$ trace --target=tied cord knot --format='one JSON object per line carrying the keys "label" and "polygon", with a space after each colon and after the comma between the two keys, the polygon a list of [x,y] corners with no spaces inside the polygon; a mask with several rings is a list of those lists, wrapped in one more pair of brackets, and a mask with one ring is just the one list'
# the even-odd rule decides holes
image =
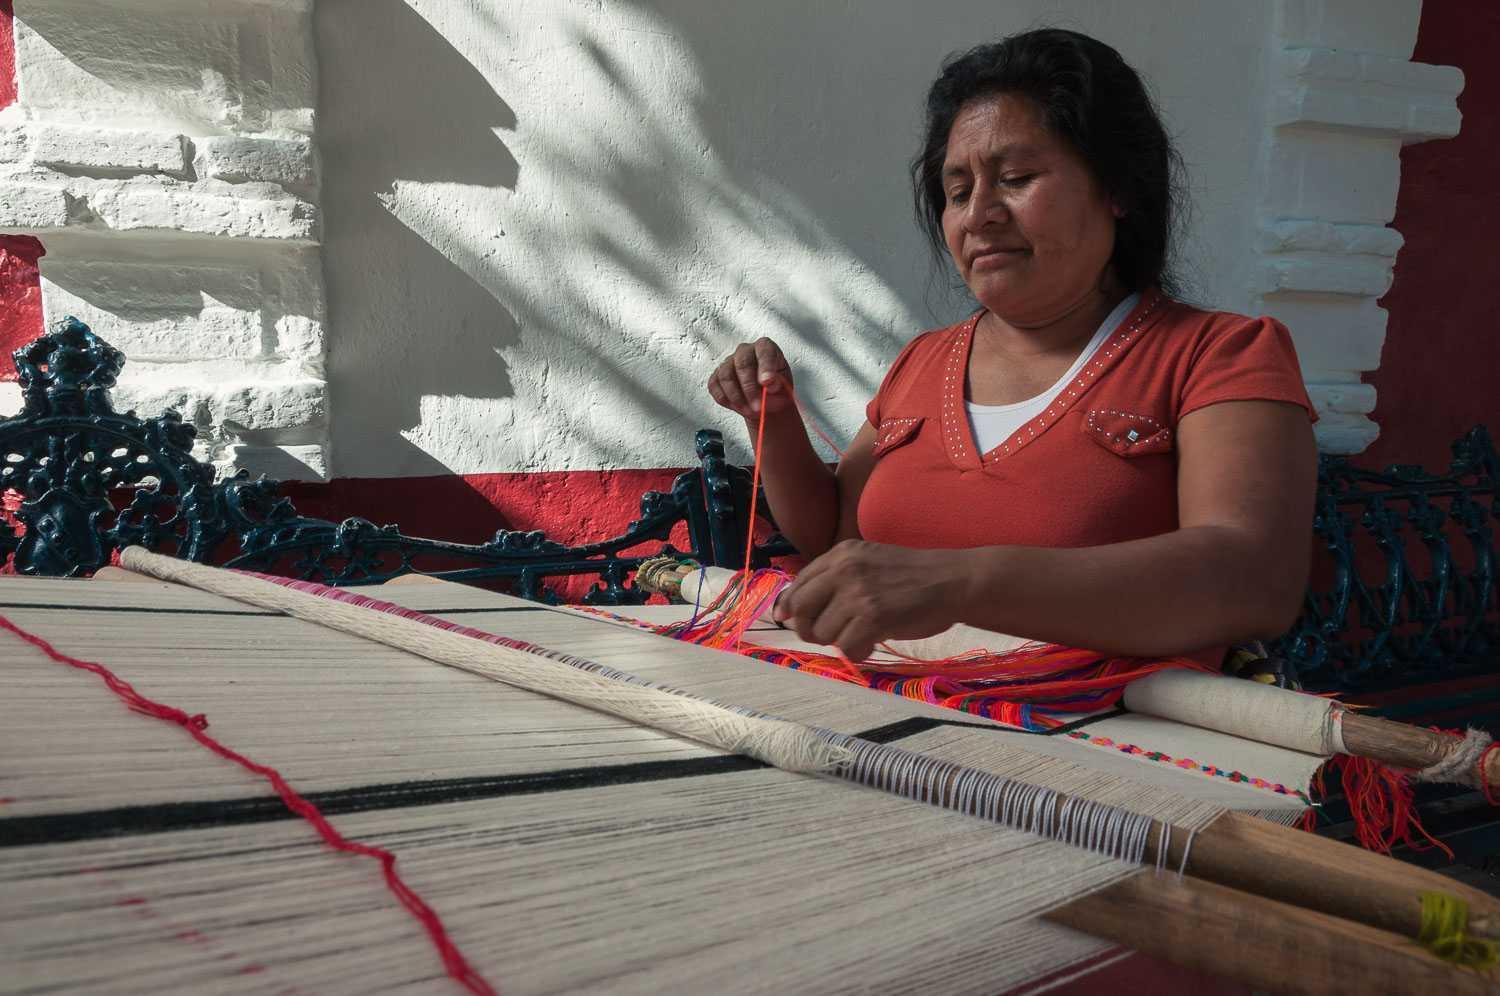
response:
{"label": "tied cord knot", "polygon": [[187,717],[184,725],[191,729],[200,731],[206,729],[209,724],[205,714],[193,714]]}
{"label": "tied cord knot", "polygon": [[1419,942],[1438,958],[1460,967],[1484,970],[1494,967],[1500,960],[1500,955],[1494,942],[1472,937],[1467,934],[1468,906],[1464,900],[1444,893],[1430,892],[1422,894],[1422,913]]}

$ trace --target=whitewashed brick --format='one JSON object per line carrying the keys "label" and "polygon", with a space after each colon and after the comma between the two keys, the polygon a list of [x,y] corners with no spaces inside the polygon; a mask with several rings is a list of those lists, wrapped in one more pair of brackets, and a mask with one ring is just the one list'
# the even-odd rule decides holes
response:
{"label": "whitewashed brick", "polygon": [[1367,415],[1373,412],[1376,406],[1376,388],[1372,385],[1361,383],[1308,383],[1307,389],[1311,399],[1321,414],[1333,412],[1360,415]]}
{"label": "whitewashed brick", "polygon": [[211,421],[234,431],[258,431],[320,425],[326,421],[326,384],[320,380],[250,383],[218,391],[212,399]]}
{"label": "whitewashed brick", "polygon": [[243,469],[253,478],[263,475],[278,480],[323,481],[328,480],[326,444],[312,444],[281,446],[257,446],[232,443],[214,462],[217,477],[223,479],[231,477]]}
{"label": "whitewashed brick", "polygon": [[1262,294],[1281,292],[1307,292],[1368,297],[1380,297],[1390,288],[1392,272],[1390,260],[1381,257],[1348,256],[1325,259],[1291,259],[1274,257],[1262,267],[1258,290]]}
{"label": "whitewashed brick", "polygon": [[1323,414],[1314,427],[1318,448],[1323,452],[1332,454],[1349,455],[1360,453],[1371,445],[1379,435],[1379,426],[1364,415],[1337,413]]}
{"label": "whitewashed brick", "polygon": [[138,417],[145,419],[156,417],[170,409],[175,411],[187,422],[202,426],[207,421],[209,410],[209,394],[200,388],[184,385],[163,384],[153,379],[147,380],[132,379],[126,374],[111,392],[116,410],[123,412],[133,410]]}
{"label": "whitewashed brick", "polygon": [[9,234],[24,234],[60,228],[66,226],[69,217],[68,200],[61,188],[39,184],[18,183],[0,180],[0,229]]}
{"label": "whitewashed brick", "polygon": [[1409,57],[1416,34],[1421,5],[1410,0],[1280,0],[1277,5],[1278,33],[1289,45],[1306,46],[1375,53],[1391,57]]}
{"label": "whitewashed brick", "polygon": [[1372,225],[1348,225],[1305,219],[1281,219],[1261,225],[1257,247],[1263,253],[1313,252],[1380,256],[1394,258],[1405,241],[1400,233],[1391,227]]}
{"label": "whitewashed brick", "polygon": [[1307,128],[1276,129],[1272,144],[1263,207],[1268,215],[1280,218],[1315,219],[1332,223],[1385,225],[1393,218],[1399,184],[1401,139],[1397,136],[1345,133]]}
{"label": "whitewashed brick", "polygon": [[0,164],[10,164],[19,163],[26,158],[28,141],[26,131],[19,127],[0,127]]}
{"label": "whitewashed brick", "polygon": [[136,362],[236,359],[257,359],[263,354],[263,293],[258,271],[252,267],[244,268],[70,260],[44,256],[41,266],[45,315],[53,321],[68,315],[79,318]]}
{"label": "whitewashed brick", "polygon": [[311,144],[307,141],[286,141],[233,137],[211,137],[197,140],[194,167],[199,176],[225,180],[230,182],[263,181],[298,189],[312,188],[315,178]]}
{"label": "whitewashed brick", "polygon": [[6,418],[19,414],[23,406],[23,397],[18,383],[14,381],[0,381],[0,418]]}
{"label": "whitewashed brick", "polygon": [[229,186],[224,192],[206,191],[197,186],[130,181],[97,181],[86,193],[87,208],[106,226],[116,231],[152,229],[187,232],[235,238],[252,238],[303,241],[314,240],[317,232],[317,211],[311,203],[286,195],[278,188],[266,187],[259,191],[242,191]]}
{"label": "whitewashed brick", "polygon": [[34,126],[30,130],[32,159],[39,164],[99,171],[184,174],[188,165],[182,135],[108,129]]}
{"label": "whitewashed brick", "polygon": [[1378,368],[1388,317],[1387,313],[1377,305],[1374,298],[1312,293],[1279,293],[1259,299],[1258,309],[1284,322],[1291,331],[1303,370],[1337,370],[1366,371]]}
{"label": "whitewashed brick", "polygon": [[324,346],[324,331],[321,323],[311,318],[300,315],[283,315],[275,321],[276,342],[275,349],[277,357],[298,361],[308,365],[310,369],[320,372],[323,364]]}

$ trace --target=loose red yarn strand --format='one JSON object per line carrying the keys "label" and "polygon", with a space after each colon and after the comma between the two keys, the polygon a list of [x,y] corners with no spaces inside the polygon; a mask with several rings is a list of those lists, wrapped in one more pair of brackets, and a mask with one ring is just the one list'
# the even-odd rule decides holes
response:
{"label": "loose red yarn strand", "polygon": [[496,990],[470,966],[449,936],[439,916],[404,881],[395,869],[396,855],[385,849],[348,840],[331,825],[316,806],[297,793],[277,770],[257,763],[229,748],[204,732],[209,722],[203,714],[190,715],[182,710],[148,699],[103,665],[64,655],[43,638],[22,629],[1,615],[0,626],[37,648],[54,661],[95,674],[133,711],[181,726],[199,743],[213,752],[268,780],[289,810],[307,820],[317,831],[327,846],[338,851],[372,857],[380,862],[386,884],[401,903],[424,927],[441,958],[448,975],[472,992],[481,996],[495,996]]}
{"label": "loose red yarn strand", "polygon": [[749,516],[747,526],[747,540],[743,568],[747,573],[752,569],[751,560],[753,549],[758,487],[766,416],[766,406],[769,390],[769,384],[763,384],[762,389],[752,474],[752,483],[749,500]]}

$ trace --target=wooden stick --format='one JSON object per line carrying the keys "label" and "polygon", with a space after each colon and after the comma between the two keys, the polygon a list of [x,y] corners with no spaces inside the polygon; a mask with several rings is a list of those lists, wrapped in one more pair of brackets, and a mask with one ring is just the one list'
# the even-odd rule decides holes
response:
{"label": "wooden stick", "polygon": [[[1423,892],[1441,892],[1459,896],[1470,903],[1469,931],[1479,937],[1500,939],[1500,901],[1430,872],[1347,845],[1228,812],[1193,837],[1186,867],[1188,875],[1331,915],[1355,919],[1378,928],[1399,931],[1413,938],[1419,936]],[[1164,823],[1154,820],[1148,840],[1147,863],[1156,862],[1159,843],[1165,835],[1169,843],[1165,864],[1174,870],[1182,864],[1191,833],[1182,827],[1170,827],[1164,835]],[[145,571],[166,577],[191,571],[200,575],[205,589],[212,590],[213,568],[187,567],[168,558],[128,553]],[[392,636],[382,641],[430,658],[434,653],[421,639]],[[940,788],[937,805],[952,805],[958,795],[953,785],[962,769],[954,765],[949,783]],[[276,606],[296,616],[303,612],[295,604]],[[1067,802],[1067,797],[1058,793],[1055,801],[1059,811]],[[247,594],[233,596],[252,601]]]}
{"label": "wooden stick", "polygon": [[[1362,848],[1230,811],[1199,833],[1192,844],[1186,871],[1192,876],[1415,938],[1421,935],[1422,894],[1434,891],[1458,897],[1469,905],[1468,932],[1483,939],[1500,940],[1500,899],[1435,873]],[[1187,842],[1173,834],[1166,865],[1177,869]]]}
{"label": "wooden stick", "polygon": [[1454,967],[1405,938],[1367,926],[1206,882],[1144,873],[1043,915],[1046,919],[1197,970],[1234,979],[1258,990],[1301,994],[1348,993],[1424,993],[1467,994],[1494,993],[1497,980],[1491,975]]}
{"label": "wooden stick", "polygon": [[[1426,768],[1443,760],[1462,743],[1462,738],[1440,732],[1367,715],[1346,709],[1342,718],[1342,736],[1349,754],[1368,758],[1396,767],[1412,769]],[[1500,750],[1485,758],[1484,783],[1491,785],[1500,785]]]}

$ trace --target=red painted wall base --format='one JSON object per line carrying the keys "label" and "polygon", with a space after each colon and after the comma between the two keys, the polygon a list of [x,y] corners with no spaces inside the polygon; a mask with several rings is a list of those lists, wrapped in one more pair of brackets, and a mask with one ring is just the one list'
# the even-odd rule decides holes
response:
{"label": "red painted wall base", "polygon": [[[14,350],[29,343],[43,333],[44,327],[38,261],[44,253],[41,243],[34,238],[19,236],[0,236],[0,380],[15,380],[14,368],[5,359]],[[6,26],[0,18],[0,30]]]}
{"label": "red painted wall base", "polygon": [[1441,471],[1451,459],[1449,443],[1477,423],[1487,423],[1492,433],[1500,434],[1500,324],[1494,289],[1500,285],[1500,258],[1492,239],[1500,225],[1500,202],[1493,185],[1500,159],[1500,64],[1493,55],[1500,46],[1500,6],[1481,3],[1428,3],[1423,6],[1414,61],[1460,67],[1466,78],[1458,103],[1463,116],[1461,131],[1454,139],[1417,144],[1403,149],[1397,210],[1393,225],[1406,239],[1396,267],[1394,285],[1382,302],[1390,317],[1380,368],[1365,378],[1378,389],[1375,417],[1382,435],[1359,460],[1369,466],[1408,462]]}

